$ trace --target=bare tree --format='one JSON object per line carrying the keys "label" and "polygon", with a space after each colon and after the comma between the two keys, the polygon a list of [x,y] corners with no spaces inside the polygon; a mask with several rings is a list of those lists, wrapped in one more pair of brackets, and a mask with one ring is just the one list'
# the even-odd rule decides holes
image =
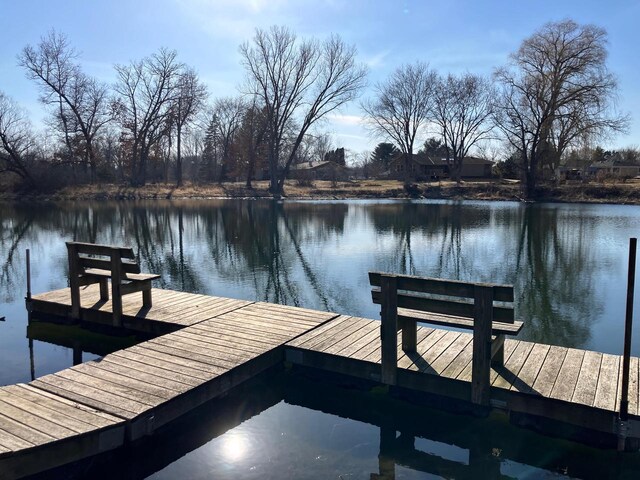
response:
{"label": "bare tree", "polygon": [[242,98],[238,97],[227,97],[216,100],[213,107],[213,114],[215,115],[219,141],[220,145],[221,166],[218,178],[220,180],[226,179],[227,172],[232,169],[231,147],[237,132],[241,125],[247,106]]}
{"label": "bare tree", "polygon": [[29,169],[29,164],[32,160],[35,141],[31,130],[31,126],[24,112],[20,109],[16,103],[0,91],[0,173],[5,172],[10,172],[17,175],[31,186],[35,183]]}
{"label": "bare tree", "polygon": [[252,183],[256,173],[256,169],[261,167],[261,158],[266,155],[267,123],[264,108],[259,108],[257,100],[254,96],[251,102],[247,107],[243,114],[241,124],[236,133],[232,147],[234,154],[238,159],[238,164],[237,173],[243,173],[246,179],[245,186],[252,189]]}
{"label": "bare tree", "polygon": [[177,94],[172,106],[170,120],[176,128],[176,185],[180,187],[183,183],[182,152],[182,137],[183,130],[188,124],[194,120],[196,114],[203,105],[207,95],[206,87],[201,84],[195,71],[191,68],[187,68],[180,73],[177,85]]}
{"label": "bare tree", "polygon": [[41,88],[41,102],[51,107],[54,118],[53,124],[62,133],[65,144],[72,158],[75,156],[77,137],[79,137],[81,162],[86,167],[90,167],[92,182],[95,176],[97,156],[94,145],[97,134],[112,118],[109,106],[108,87],[83,73],[76,61],[77,53],[68,43],[67,37],[52,30],[47,36],[43,37],[37,47],[26,46],[18,57],[19,65],[26,69],[28,77],[38,82]]}
{"label": "bare tree", "polygon": [[464,159],[472,148],[481,140],[486,139],[493,127],[493,123],[489,121],[493,111],[493,104],[494,92],[490,81],[478,75],[468,73],[460,76],[449,75],[445,78],[439,79],[435,92],[435,99],[433,113],[433,122],[438,126],[447,154],[447,161],[452,176],[459,184]]}
{"label": "bare tree", "polygon": [[612,132],[624,131],[628,124],[628,117],[619,114],[613,108],[617,87],[616,79],[607,69],[606,30],[592,25],[580,25],[570,20],[559,22],[550,22],[524,41],[518,51],[511,55],[509,65],[496,71],[495,76],[501,87],[494,115],[494,121],[512,147],[518,152],[525,180],[525,194],[529,197],[535,196],[538,183],[542,175],[543,166],[552,164],[556,158],[560,158],[564,150],[581,136],[599,136]]}
{"label": "bare tree", "polygon": [[128,132],[131,142],[131,183],[140,187],[146,183],[148,161],[151,150],[155,147],[171,125],[170,119],[172,112],[172,107],[179,96],[179,81],[185,66],[177,61],[177,52],[162,48],[157,53],[128,65],[115,65],[118,80],[114,87],[118,97],[118,117],[123,128]]}
{"label": "bare tree", "polygon": [[[356,97],[365,84],[367,71],[365,67],[357,63],[355,48],[347,45],[335,34],[322,42],[311,40],[298,41],[295,34],[286,28],[273,26],[269,31],[257,30],[252,43],[246,43],[239,47],[247,73],[246,93],[257,96],[264,105],[267,117],[269,150],[270,192],[277,196],[282,194],[285,178],[299,146],[310,127],[328,114]],[[285,159],[281,158],[286,133],[294,124],[297,126]],[[282,159],[284,164],[279,168]]]}
{"label": "bare tree", "polygon": [[429,69],[428,65],[422,62],[417,62],[399,67],[386,82],[377,84],[375,88],[375,97],[362,103],[362,108],[369,119],[369,127],[372,132],[387,137],[399,146],[404,158],[404,164],[403,168],[405,181],[409,181],[411,174],[411,160],[416,139],[428,121],[432,112],[437,75],[435,71]]}

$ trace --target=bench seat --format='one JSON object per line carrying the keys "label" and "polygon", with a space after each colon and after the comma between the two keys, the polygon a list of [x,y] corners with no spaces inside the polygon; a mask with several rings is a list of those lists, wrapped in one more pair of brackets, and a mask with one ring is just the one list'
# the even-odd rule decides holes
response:
{"label": "bench seat", "polygon": [[[161,276],[157,274],[129,273],[124,273],[121,280],[136,281],[144,281],[153,280],[161,278]],[[111,278],[111,272],[107,270],[97,269],[86,269],[84,273],[80,276],[87,276],[107,278]]]}
{"label": "bench seat", "polygon": [[[471,318],[422,311],[399,307],[397,310],[399,323],[406,321],[415,321],[444,326],[473,330],[475,321]],[[514,323],[509,323],[494,321],[492,323],[492,335],[517,335],[523,327],[523,321],[514,321]]]}

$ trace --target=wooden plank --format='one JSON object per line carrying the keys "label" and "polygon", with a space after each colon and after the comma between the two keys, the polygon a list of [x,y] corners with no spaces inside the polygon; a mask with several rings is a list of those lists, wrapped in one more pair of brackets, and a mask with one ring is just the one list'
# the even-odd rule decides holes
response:
{"label": "wooden plank", "polygon": [[[164,399],[160,396],[147,393],[141,390],[135,389],[130,386],[126,386],[116,382],[113,378],[108,380],[105,378],[106,374],[102,371],[93,372],[95,375],[89,375],[86,371],[87,364],[83,364],[72,368],[60,371],[55,374],[56,378],[68,380],[70,382],[69,386],[81,385],[92,388],[98,391],[103,395],[107,393],[112,394],[113,400],[125,400],[133,405],[137,403],[142,412],[146,410],[161,403]],[[96,375],[104,375],[100,378]]]}
{"label": "wooden plank", "polygon": [[242,310],[236,310],[217,317],[217,318],[222,320],[233,321],[232,324],[239,324],[254,328],[258,328],[260,330],[264,330],[290,338],[303,332],[305,329],[295,329],[282,323],[272,323],[268,321],[258,319],[254,317],[244,316],[239,312]]}
{"label": "wooden plank", "polygon": [[570,402],[574,393],[580,372],[585,353],[585,350],[569,349],[568,350],[554,385],[549,397]]}
{"label": "wooden plank", "polygon": [[449,378],[456,379],[461,372],[467,367],[471,368],[471,364],[473,353],[473,345],[470,341],[466,346],[451,362],[446,368],[442,371],[441,376]]}
{"label": "wooden plank", "polygon": [[[95,269],[107,271],[107,272],[110,277],[110,261],[106,259],[90,257],[83,254],[78,256],[80,265],[86,269]],[[122,267],[124,272],[138,274],[141,272],[140,267],[137,262],[124,259],[122,261]],[[156,276],[157,279],[160,276]]]}
{"label": "wooden plank", "polygon": [[141,375],[134,377],[127,376],[117,371],[115,372],[107,366],[101,369],[101,362],[90,362],[74,367],[72,371],[80,372],[90,376],[98,380],[108,382],[108,383],[124,387],[130,391],[135,391],[150,395],[158,398],[158,402],[162,400],[168,400],[176,396],[179,392],[167,386],[169,385],[160,386],[145,381]]}
{"label": "wooden plank", "polygon": [[549,397],[558,377],[561,368],[568,351],[566,347],[551,346],[542,366],[533,385],[533,391],[545,397]]}
{"label": "wooden plank", "polygon": [[242,362],[238,359],[224,359],[211,355],[193,351],[189,345],[183,345],[177,346],[173,341],[171,345],[168,345],[156,342],[146,342],[142,345],[146,351],[153,351],[166,354],[173,357],[192,360],[201,364],[210,366],[216,368],[221,368],[225,371],[234,367]]}
{"label": "wooden plank", "polygon": [[211,331],[204,333],[200,331],[194,331],[189,328],[172,333],[172,336],[192,341],[201,346],[215,349],[219,347],[223,349],[232,349],[235,351],[242,351],[256,355],[263,353],[272,348],[275,344],[262,342],[250,342],[244,339],[227,335],[221,332]]}
{"label": "wooden plank", "polygon": [[71,381],[67,378],[61,377],[56,374],[52,374],[38,378],[30,384],[35,387],[53,394],[55,394],[76,402],[98,409],[119,417],[129,419],[134,417],[148,409],[148,405],[107,392],[93,386]]}
{"label": "wooden plank", "polygon": [[265,308],[270,310],[295,313],[295,314],[301,316],[306,316],[311,319],[315,319],[319,322],[328,320],[339,315],[339,314],[331,312],[327,312],[299,307],[263,302],[255,302],[253,305],[254,308],[259,309]]}
{"label": "wooden plank", "polygon": [[492,307],[493,303],[493,289],[485,286],[476,286],[473,308],[474,315],[473,342],[472,377],[471,384],[471,401],[475,404],[489,407],[490,399],[491,343],[492,323],[494,318],[497,314]]}
{"label": "wooden plank", "polygon": [[4,425],[0,417],[0,424],[2,424],[2,427],[0,427],[0,445],[2,445],[5,450],[12,451],[17,451],[30,448],[39,443],[35,442],[32,442],[25,440],[9,431],[7,431],[12,429],[11,425],[5,431]]}
{"label": "wooden plank", "polygon": [[614,411],[616,410],[616,393],[618,385],[619,374],[619,370],[621,366],[621,357],[608,354],[603,354],[598,379],[595,397],[593,407]]}
{"label": "wooden plank", "polygon": [[[41,418],[47,422],[51,422],[64,427],[75,433],[81,433],[91,431],[96,429],[96,427],[79,419],[74,416],[69,415],[57,409],[58,403],[49,402],[47,406],[43,406],[41,402],[36,403],[14,393],[14,389],[3,389],[0,392],[0,400],[9,404],[17,408],[20,408]],[[41,425],[37,420],[33,425]]]}
{"label": "wooden plank", "polygon": [[[462,317],[473,318],[474,312],[474,304],[469,302],[444,300],[424,297],[416,294],[398,292],[397,297],[397,303],[398,307],[414,310],[424,311]],[[493,319],[498,322],[513,323],[515,317],[513,308],[509,308],[501,306],[493,306]],[[371,292],[373,303],[380,304],[382,296],[380,291],[375,290]]]}
{"label": "wooden plank", "polygon": [[[476,285],[481,286],[491,286],[494,292],[493,295],[496,301],[507,302],[514,302],[513,285],[504,285],[472,282],[468,282],[404,275],[397,275],[398,281],[398,289],[440,295],[474,298],[474,288]],[[369,279],[372,286],[380,287],[381,277],[388,274],[381,272],[369,272]]]}
{"label": "wooden plank", "polygon": [[320,337],[320,341],[307,347],[315,351],[323,352],[327,349],[337,344],[339,348],[346,345],[352,341],[356,341],[359,337],[359,333],[368,323],[355,317],[350,318],[341,325],[347,327],[339,329],[337,328],[326,332],[326,334]]}
{"label": "wooden plank", "polygon": [[156,338],[144,343],[148,348],[155,349],[162,347],[161,351],[165,351],[171,354],[173,349],[184,351],[191,355],[191,358],[197,359],[199,358],[212,364],[232,368],[254,357],[252,353],[226,348],[218,347],[214,349],[209,346],[203,346],[190,339],[176,337],[171,334]]}
{"label": "wooden plank", "polygon": [[407,352],[399,351],[398,367],[414,371],[418,371],[424,361],[423,354],[432,346],[437,342],[432,337],[427,340],[431,335],[440,338],[447,332],[443,330],[437,330],[421,327],[416,331],[416,351],[411,351]]}
{"label": "wooden plank", "polygon": [[515,350],[519,342],[515,340],[509,340],[505,339],[504,344],[504,361],[502,365],[492,365],[490,377],[490,382],[492,386],[493,386],[497,378],[500,374],[500,372],[504,372],[504,366],[505,362],[509,359]]}
{"label": "wooden plank", "polygon": [[220,335],[225,337],[236,338],[241,342],[254,345],[259,347],[264,346],[274,346],[282,343],[282,335],[271,335],[267,332],[257,332],[251,329],[246,329],[241,326],[227,324],[220,322],[215,319],[214,321],[208,320],[188,327],[189,331],[204,336],[216,336]]}
{"label": "wooden plank", "polygon": [[521,369],[515,380],[511,385],[510,390],[525,393],[538,393],[533,390],[533,386],[548,353],[550,349],[550,345],[539,344],[535,343],[525,363]]}
{"label": "wooden plank", "polygon": [[132,351],[128,348],[126,351],[114,352],[107,357],[110,361],[119,362],[121,359],[141,364],[135,368],[144,369],[148,369],[144,366],[160,368],[164,370],[176,372],[176,379],[194,386],[200,385],[205,381],[212,378],[225,371],[223,368],[218,367],[212,372],[213,367],[196,363],[197,367],[181,358],[168,355],[162,355],[154,351],[148,351],[144,350]]}
{"label": "wooden plank", "polygon": [[[100,365],[104,368],[108,368],[115,369],[116,367],[128,372],[132,376],[145,375],[149,375],[160,378],[164,381],[169,377],[174,385],[172,388],[177,391],[185,391],[201,384],[202,380],[191,376],[180,373],[166,365],[152,365],[141,361],[137,361],[130,358],[113,355],[109,355],[101,360]],[[146,358],[147,362],[152,362],[152,359]],[[168,367],[163,369],[162,366]]]}
{"label": "wooden plank", "polygon": [[421,345],[426,345],[430,344],[429,348],[421,355],[424,363],[419,366],[421,372],[424,372],[434,374],[436,373],[432,366],[442,354],[447,349],[462,335],[460,332],[446,331],[444,335],[434,343],[433,339],[434,335],[429,335]]}
{"label": "wooden plank", "polygon": [[379,330],[380,322],[371,319],[362,329],[362,333],[358,339],[347,345],[341,346],[338,348],[333,348],[327,349],[327,353],[330,353],[346,357],[350,357],[358,352],[362,348],[375,340],[379,340],[380,328]]}
{"label": "wooden plank", "polygon": [[85,242],[66,242],[67,245],[74,245],[78,253],[93,255],[111,256],[112,253],[117,252],[122,258],[135,259],[135,255],[131,247],[125,247],[108,245],[87,243]]}
{"label": "wooden plank", "polygon": [[[474,324],[474,320],[470,318],[459,317],[438,313],[426,312],[404,308],[398,308],[398,316],[399,320],[414,320],[425,323],[450,327],[473,330]],[[496,335],[500,334],[513,335],[517,335],[521,330],[523,326],[523,322],[519,321],[514,321],[509,323],[493,321],[492,324],[492,334]]]}
{"label": "wooden plank", "polygon": [[12,393],[28,400],[33,403],[39,404],[55,410],[98,428],[110,426],[123,422],[120,418],[79,403],[71,401],[67,399],[36,388],[29,384],[17,384],[6,388],[12,388]]}
{"label": "wooden plank", "polygon": [[307,332],[288,342],[287,343],[288,346],[298,347],[315,338],[324,334],[328,330],[334,328],[335,325],[341,324],[352,317],[349,316],[342,315],[321,325]]}
{"label": "wooden plank", "polygon": [[639,401],[639,386],[640,364],[639,366],[640,360],[638,357],[630,357],[630,367],[629,390],[629,415],[639,415],[638,409]]}
{"label": "wooden plank", "polygon": [[381,382],[392,386],[396,383],[397,373],[398,345],[397,324],[397,312],[399,295],[397,289],[397,281],[395,276],[382,276],[381,281],[380,301],[381,307]]}
{"label": "wooden plank", "polygon": [[583,404],[589,406],[593,406],[602,360],[602,353],[589,351],[585,352],[574,394],[571,402]]}
{"label": "wooden plank", "polygon": [[[29,408],[29,404],[18,397],[11,399],[7,399],[5,394],[5,396],[0,397],[0,418],[6,417],[18,422],[28,428],[42,433],[55,439],[65,438],[78,433],[67,426],[62,417],[58,417],[56,421],[50,420],[51,416],[44,417],[37,414],[37,410]],[[1,421],[0,425],[5,425]]]}
{"label": "wooden plank", "polygon": [[473,336],[468,334],[460,334],[456,339],[431,365],[432,369],[439,375],[441,375],[454,359],[459,356],[462,351],[472,342]]}
{"label": "wooden plank", "polygon": [[355,328],[349,333],[347,330],[342,332],[344,336],[333,343],[326,346],[319,345],[313,350],[322,351],[328,354],[336,354],[346,348],[349,348],[358,342],[369,333],[373,331],[379,331],[379,322],[356,317],[351,317],[350,322]]}
{"label": "wooden plank", "polygon": [[326,320],[334,314],[326,314],[322,316],[313,316],[301,315],[299,312],[269,308],[252,304],[240,309],[238,313],[245,315],[267,319],[299,325],[305,329],[314,327]]}
{"label": "wooden plank", "polygon": [[[535,344],[528,342],[518,342],[512,354],[505,362],[503,369],[499,369],[496,367],[493,368],[500,373],[496,378],[492,385],[492,386],[509,390],[516,381],[518,380],[520,372],[525,364]],[[463,379],[461,374],[457,379]]]}
{"label": "wooden plank", "polygon": [[[24,441],[30,446],[35,445],[39,445],[56,440],[55,436],[37,430],[10,417],[0,413],[0,430],[8,433],[7,439],[12,438],[9,436],[13,436]],[[4,442],[3,445],[7,446]],[[5,436],[0,436],[1,438]]]}

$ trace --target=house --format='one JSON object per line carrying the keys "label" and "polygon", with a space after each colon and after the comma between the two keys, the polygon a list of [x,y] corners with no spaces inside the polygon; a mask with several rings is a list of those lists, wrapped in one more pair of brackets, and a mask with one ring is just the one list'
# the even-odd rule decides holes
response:
{"label": "house", "polygon": [[295,179],[316,180],[340,180],[348,178],[347,168],[332,161],[310,161],[293,165],[290,167],[289,178]]}
{"label": "house", "polygon": [[[430,157],[425,154],[419,153],[413,155],[409,166],[410,172],[409,177],[418,180],[438,179],[448,175],[448,166],[439,159]],[[403,154],[399,154],[390,163],[390,176],[396,178],[404,178],[405,174],[405,158]]]}
{"label": "house", "polygon": [[588,171],[589,175],[606,175],[623,178],[632,178],[640,175],[640,166],[613,160],[605,160],[603,161],[595,162],[589,166]]}
{"label": "house", "polygon": [[[432,157],[421,153],[413,154],[410,166],[410,177],[416,180],[422,180],[446,178],[451,176],[450,168],[446,158]],[[493,162],[477,157],[468,156],[463,159],[461,174],[461,178],[491,178],[492,172]],[[404,175],[405,164],[403,155],[398,155],[390,162],[390,175],[397,178],[402,178]]]}

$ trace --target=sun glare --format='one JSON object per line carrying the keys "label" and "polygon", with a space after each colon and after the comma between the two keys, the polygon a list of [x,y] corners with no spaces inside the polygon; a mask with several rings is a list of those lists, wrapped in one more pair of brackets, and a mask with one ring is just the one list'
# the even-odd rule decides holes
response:
{"label": "sun glare", "polygon": [[225,458],[229,461],[237,461],[241,459],[245,454],[247,450],[248,445],[246,439],[241,436],[235,435],[225,439],[222,449]]}

